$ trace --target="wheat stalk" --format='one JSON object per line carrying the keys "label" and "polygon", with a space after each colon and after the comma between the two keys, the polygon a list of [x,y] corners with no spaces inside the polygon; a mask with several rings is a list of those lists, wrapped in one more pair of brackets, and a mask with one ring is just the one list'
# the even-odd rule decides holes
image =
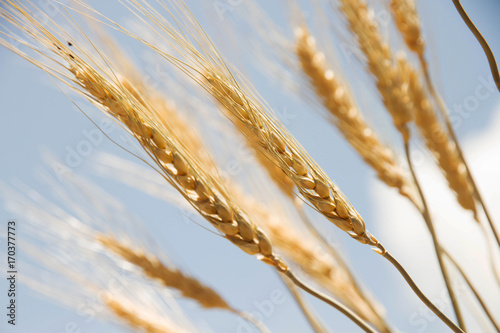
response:
{"label": "wheat stalk", "polygon": [[296,285],[287,279],[282,276],[282,279],[304,314],[314,332],[317,333],[328,333],[328,331],[320,320],[316,315],[312,309],[309,303],[304,299]]}
{"label": "wheat stalk", "polygon": [[364,160],[368,164],[376,171],[378,178],[389,186],[397,188],[401,194],[418,206],[414,191],[413,185],[404,171],[400,166],[390,148],[381,143],[374,130],[367,125],[348,88],[332,70],[326,67],[323,54],[317,50],[315,40],[306,27],[297,28],[296,34],[297,38],[296,53],[300,62],[301,68],[318,97],[333,119],[334,124]]}

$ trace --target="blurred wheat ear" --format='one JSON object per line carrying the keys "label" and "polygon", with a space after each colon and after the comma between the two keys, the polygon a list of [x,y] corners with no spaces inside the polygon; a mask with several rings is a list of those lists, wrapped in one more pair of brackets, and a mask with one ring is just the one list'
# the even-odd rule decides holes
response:
{"label": "blurred wheat ear", "polygon": [[317,96],[333,118],[333,123],[368,165],[376,171],[379,179],[389,186],[394,187],[418,207],[419,205],[412,182],[396,160],[390,148],[381,143],[374,130],[367,125],[353,99],[348,88],[332,70],[326,67],[323,54],[317,50],[315,40],[306,27],[302,26],[296,30],[297,40],[296,51],[302,70],[307,77]]}

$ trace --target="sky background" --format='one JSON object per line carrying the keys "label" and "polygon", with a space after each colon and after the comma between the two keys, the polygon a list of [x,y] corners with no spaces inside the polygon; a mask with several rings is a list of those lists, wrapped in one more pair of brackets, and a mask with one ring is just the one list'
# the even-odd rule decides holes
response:
{"label": "sky background", "polygon": [[[181,210],[117,182],[97,177],[91,171],[91,159],[103,150],[133,160],[111,142],[104,140],[72,171],[91,178],[126,205],[131,212],[145,221],[150,232],[175,262],[219,291],[237,308],[249,311],[259,311],[259,304],[268,304],[273,292],[283,292],[285,301],[265,315],[265,323],[273,332],[309,332],[310,328],[284,287],[272,269],[240,251],[227,242],[213,235],[196,223],[176,223],[185,219]],[[280,83],[265,77],[250,65],[245,68],[259,92],[279,115],[291,114],[287,127],[312,156],[337,183],[364,218],[368,227],[401,261],[432,299],[440,299],[444,286],[439,282],[429,240],[412,208],[392,191],[381,185],[350,148],[322,118],[311,113],[307,105],[283,90]],[[500,218],[500,212],[496,204],[500,198],[500,180],[496,171],[499,161],[500,98],[497,91],[485,89],[484,81],[491,80],[486,59],[479,45],[460,18],[451,1],[421,0],[419,7],[428,44],[428,57],[438,88],[455,119],[457,132],[473,170],[496,219]],[[0,167],[1,180],[6,183],[19,180],[45,195],[51,192],[37,180],[36,170],[44,165],[40,151],[47,149],[60,160],[66,159],[69,151],[86,139],[84,132],[94,129],[93,125],[54,84],[48,76],[8,50],[0,48],[0,149],[2,156]],[[332,225],[318,223],[322,232],[335,237],[345,251],[357,276],[386,308],[389,320],[402,332],[445,332],[446,328],[433,317],[424,317],[421,304],[391,267],[368,248],[339,233]],[[500,314],[500,293],[487,270],[485,251],[479,229],[467,213],[462,212],[446,189],[445,182],[428,157],[417,155],[420,174],[438,222],[438,230],[453,240],[447,246],[462,258],[496,314]],[[79,314],[51,302],[20,284],[18,288],[18,327],[6,326],[5,314],[0,313],[1,332],[44,333],[59,333],[68,331],[67,323],[76,322],[81,332],[127,332],[122,326],[96,320],[89,323]],[[467,0],[462,3],[498,58],[500,54],[499,23],[500,2],[492,0],[473,1]],[[189,303],[182,303],[195,322],[204,321],[216,332],[242,332],[236,316],[219,311],[204,311]],[[218,2],[191,1],[187,3],[209,32],[237,20],[239,7],[236,2],[225,21],[211,22],[216,16],[213,5]],[[308,298],[324,321],[335,332],[358,332],[357,327],[335,311],[313,299]],[[128,13],[112,0],[105,3],[88,2],[119,18],[127,17]],[[0,206],[0,234],[5,233],[7,219],[18,220],[20,242],[23,237],[23,221]],[[266,5],[270,15],[279,22],[288,14],[277,5]],[[397,137],[383,131],[381,136],[398,150]],[[471,332],[489,331],[470,319]],[[0,284],[0,302],[4,302],[6,286],[3,278]],[[82,106],[98,120],[103,118],[86,103]],[[253,54],[249,53],[235,63],[249,63]],[[362,96],[365,90],[357,88],[363,83],[355,82],[356,94]],[[359,103],[365,107],[372,100],[368,97]],[[468,319],[475,311],[473,306],[466,311]],[[244,38],[236,41],[245,51]],[[133,52],[133,47],[124,40],[125,48]],[[24,251],[21,244],[18,249],[21,259]],[[369,115],[376,117],[377,111],[370,110]],[[478,88],[485,97],[478,99]],[[0,268],[4,270],[5,262],[2,258]],[[342,68],[345,73],[350,71],[349,66]],[[461,114],[460,107],[467,112]]]}

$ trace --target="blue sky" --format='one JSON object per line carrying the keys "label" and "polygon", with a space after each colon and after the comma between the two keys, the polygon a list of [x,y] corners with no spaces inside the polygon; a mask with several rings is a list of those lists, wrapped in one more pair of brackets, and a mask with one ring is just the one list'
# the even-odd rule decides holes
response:
{"label": "blue sky", "polygon": [[[57,157],[62,160],[86,138],[85,133],[95,128],[89,121],[54,84],[47,75],[5,49],[0,48],[0,108],[3,118],[0,124],[1,180],[8,183],[18,179],[44,194],[50,191],[37,181],[36,170],[43,165],[41,150],[48,149]],[[230,244],[208,232],[195,223],[175,223],[183,218],[182,213],[176,208],[122,185],[90,175],[87,165],[91,158],[86,158],[74,171],[93,178],[109,192],[115,194],[133,213],[141,218],[175,261],[223,293],[233,304],[244,310],[255,311],[270,298],[275,290],[287,292],[270,268],[238,250]],[[489,91],[483,82],[491,79],[486,59],[479,45],[461,20],[450,1],[426,1],[419,1],[429,49],[429,57],[438,87],[453,115],[457,116],[457,132],[461,140],[472,140],[493,124],[494,112],[500,102],[497,91]],[[256,78],[255,85],[274,110],[285,110],[295,116],[287,127],[342,189],[364,217],[370,230],[376,233],[383,230],[371,188],[374,175],[321,117],[310,117],[306,109],[308,105],[287,97],[277,83],[267,80],[254,72]],[[418,331],[407,318],[414,310],[416,302],[406,302],[406,294],[396,294],[405,285],[378,256],[327,225],[322,227],[322,231],[335,234],[352,260],[352,265],[363,281],[388,310],[388,318],[403,332]],[[83,332],[123,332],[124,328],[112,324],[96,322],[85,323],[80,315],[38,297],[25,286],[19,285],[19,326],[14,329],[6,326],[4,318],[0,324],[2,331],[56,333],[64,332],[66,323],[73,321],[79,324]],[[500,57],[499,21],[500,3],[493,0],[471,1],[461,1],[486,38],[495,54]],[[310,329],[290,297],[286,293],[285,302],[275,305],[275,310],[264,321],[274,332],[306,332]],[[239,323],[236,317],[219,311],[203,311],[188,304],[187,312],[197,318],[204,318],[216,332],[236,332]],[[356,332],[355,326],[336,312],[315,300],[311,300],[325,322],[336,332]],[[202,8],[214,9],[198,1],[187,1],[202,24],[208,24],[211,13]],[[104,140],[92,148],[91,157],[100,150],[133,159],[108,141]],[[113,10],[119,5],[111,1],[101,4],[96,1],[89,1],[120,17],[127,15],[125,10]],[[430,323],[425,332],[440,332],[445,328],[435,321]],[[1,225],[11,218],[18,218],[0,207]],[[84,103],[85,110],[98,120],[104,118]],[[19,233],[21,243],[23,235],[23,221],[19,220]],[[2,280],[0,295],[4,295],[5,284]],[[477,98],[478,90],[485,98]],[[317,142],[332,142],[325,146]],[[18,250],[23,253],[22,242]]]}

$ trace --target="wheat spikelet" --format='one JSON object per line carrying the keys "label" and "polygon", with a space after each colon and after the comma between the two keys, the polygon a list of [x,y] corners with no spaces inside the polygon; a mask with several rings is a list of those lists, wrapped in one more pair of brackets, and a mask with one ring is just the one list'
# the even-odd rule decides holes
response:
{"label": "wheat spikelet", "polygon": [[379,178],[389,186],[397,188],[401,194],[405,196],[415,203],[417,202],[414,196],[413,186],[408,177],[397,162],[390,148],[382,144],[375,133],[366,123],[347,87],[340,79],[335,76],[334,72],[326,67],[323,54],[317,50],[314,38],[305,27],[300,27],[296,33],[297,37],[296,52],[300,62],[302,70],[306,75],[310,84],[324,106],[334,118],[334,123],[348,141],[356,150],[368,165],[376,171]]}
{"label": "wheat spikelet", "polygon": [[437,161],[448,182],[449,187],[454,191],[458,201],[462,207],[473,212],[477,221],[477,212],[473,188],[467,175],[467,171],[460,157],[455,143],[449,139],[448,133],[436,115],[432,103],[429,99],[426,92],[421,83],[420,78],[417,72],[412,71],[411,78],[410,91],[415,107],[415,122],[428,148],[432,153]]}
{"label": "wheat spikelet", "polygon": [[397,28],[400,32],[406,44],[410,50],[416,53],[420,56],[423,56],[425,45],[425,41],[422,35],[420,24],[419,16],[416,10],[416,4],[414,0],[391,0],[390,4],[390,8],[393,14]]}
{"label": "wheat spikelet", "polygon": [[258,143],[255,139],[255,135],[250,131],[248,127],[236,119],[234,117],[225,107],[224,109],[227,116],[232,120],[236,127],[242,134],[245,138],[248,145],[253,151],[256,158],[259,163],[264,169],[277,186],[290,198],[294,198],[294,193],[295,185],[291,179],[283,172],[279,166],[272,162],[260,148]]}
{"label": "wheat spikelet", "polygon": [[348,23],[349,28],[355,35],[359,46],[365,57],[368,70],[376,80],[376,85],[385,106],[393,118],[394,124],[401,133],[405,142],[408,142],[410,135],[408,124],[412,117],[412,107],[408,92],[408,86],[409,74],[402,65],[400,59],[394,60],[389,46],[383,39],[376,22],[370,14],[365,2],[361,0],[340,0],[340,8]]}
{"label": "wheat spikelet", "polygon": [[156,279],[161,282],[164,286],[175,289],[181,292],[184,297],[197,301],[202,307],[209,308],[217,308],[229,310],[235,312],[223,298],[215,291],[209,287],[204,285],[197,279],[187,276],[177,269],[167,267],[157,258],[151,254],[148,254],[141,250],[132,248],[118,241],[112,237],[103,235],[99,235],[95,238],[108,249],[117,254],[122,258],[140,268],[144,274],[151,278]]}

